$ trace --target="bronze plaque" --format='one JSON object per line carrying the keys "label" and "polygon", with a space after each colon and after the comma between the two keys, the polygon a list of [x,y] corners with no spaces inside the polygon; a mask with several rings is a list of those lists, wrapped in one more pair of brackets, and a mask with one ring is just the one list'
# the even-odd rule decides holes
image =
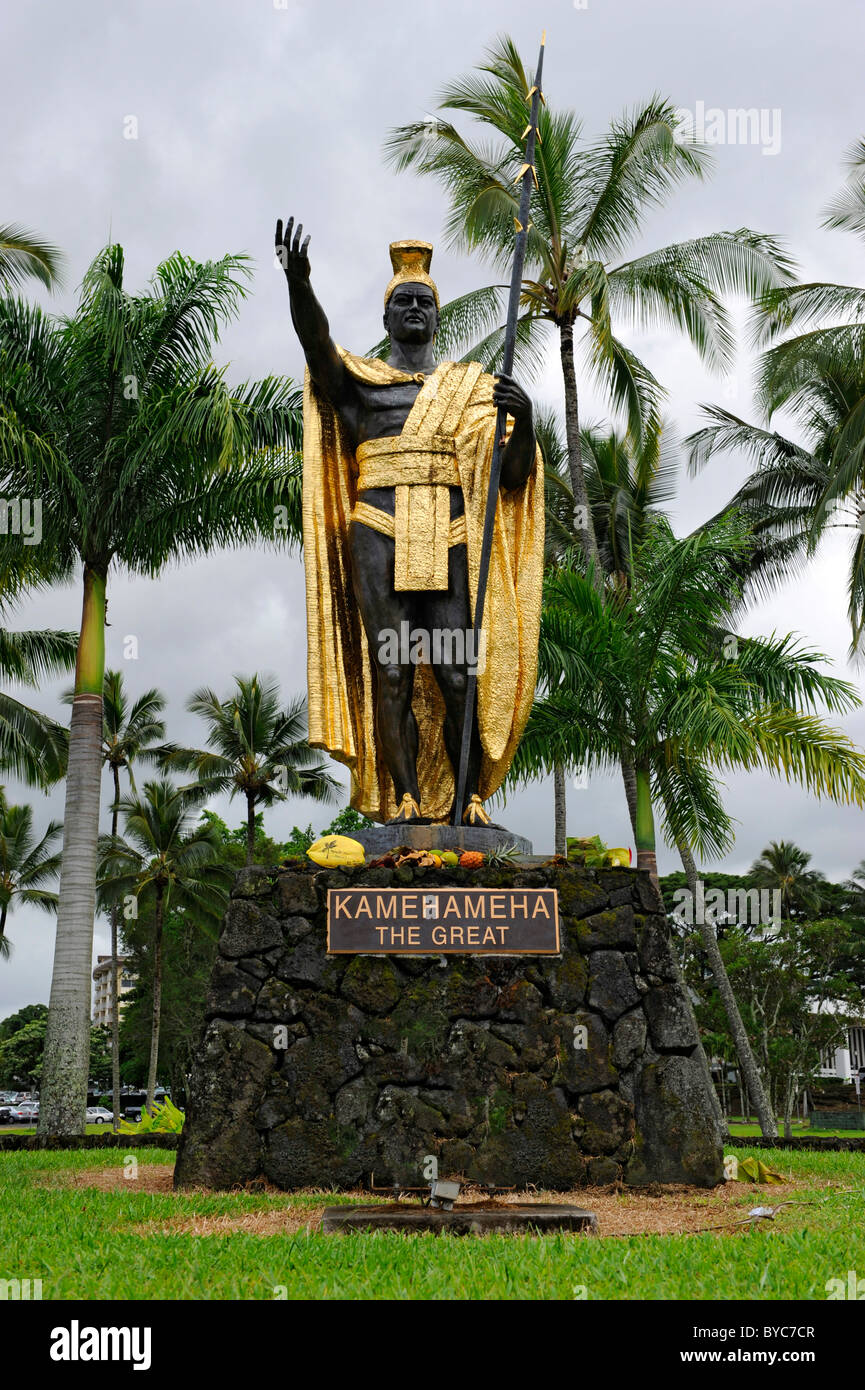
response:
{"label": "bronze plaque", "polygon": [[449,887],[329,889],[328,894],[328,952],[332,954],[443,954],[452,953],[553,955],[560,952],[557,890],[549,888],[477,888]]}

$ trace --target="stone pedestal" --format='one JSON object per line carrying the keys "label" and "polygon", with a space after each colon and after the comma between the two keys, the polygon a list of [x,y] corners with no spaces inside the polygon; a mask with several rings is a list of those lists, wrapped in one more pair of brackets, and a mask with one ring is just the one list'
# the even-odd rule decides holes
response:
{"label": "stone pedestal", "polygon": [[532,856],[532,843],[523,837],[496,825],[483,826],[421,825],[379,825],[353,833],[352,837],[364,846],[368,860],[381,857],[389,852],[394,846],[405,845],[412,849],[447,851],[478,851],[486,853],[498,848],[516,849],[521,856]]}
{"label": "stone pedestal", "polygon": [[[421,868],[322,870],[313,867],[241,871],[224,922],[208,1000],[208,1019],[195,1064],[175,1177],[178,1187],[200,1184],[223,1188],[263,1177],[286,1189],[369,1183],[421,1185],[423,1156],[436,1153],[441,1177],[461,1175],[487,1183],[567,1190],[581,1184],[683,1182],[712,1187],[723,1178],[721,1139],[714,1116],[707,1065],[648,876],[632,869],[589,870],[573,865],[438,870]],[[325,896],[328,888],[411,886],[550,887],[558,889],[562,947],[561,956],[327,956]]]}

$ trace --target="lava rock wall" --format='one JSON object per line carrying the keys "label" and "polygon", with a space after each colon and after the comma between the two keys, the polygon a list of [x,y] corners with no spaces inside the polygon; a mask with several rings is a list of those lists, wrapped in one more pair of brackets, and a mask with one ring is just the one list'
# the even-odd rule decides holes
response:
{"label": "lava rock wall", "polygon": [[[321,870],[311,865],[286,870],[248,869],[239,873],[223,925],[207,1005],[207,1021],[194,1067],[175,1177],[176,1186],[229,1187],[264,1178],[286,1189],[321,1186],[348,1188],[367,1183],[420,1185],[423,1156],[437,1154],[440,1177],[461,1175],[487,1183],[566,1190],[582,1184],[684,1182],[710,1187],[723,1179],[721,1137],[706,1063],[668,934],[647,874],[631,869],[591,870],[565,865],[441,870],[412,868]],[[562,951],[560,956],[327,956],[325,895],[328,888],[406,886],[550,887],[558,889]]]}

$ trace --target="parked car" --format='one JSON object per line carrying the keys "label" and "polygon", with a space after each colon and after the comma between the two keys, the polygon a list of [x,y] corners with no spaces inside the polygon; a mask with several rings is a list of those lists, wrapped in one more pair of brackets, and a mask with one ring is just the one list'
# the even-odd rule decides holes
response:
{"label": "parked car", "polygon": [[86,1123],[90,1124],[93,1123],[97,1124],[112,1123],[113,1119],[113,1113],[104,1107],[100,1106],[95,1106],[86,1108]]}
{"label": "parked car", "polygon": [[14,1124],[25,1125],[36,1124],[39,1117],[39,1106],[38,1102],[24,1102],[20,1105],[11,1109],[11,1122]]}
{"label": "parked car", "polygon": [[15,1106],[11,1104],[2,1104],[0,1107],[0,1124],[9,1124],[13,1123],[13,1113]]}

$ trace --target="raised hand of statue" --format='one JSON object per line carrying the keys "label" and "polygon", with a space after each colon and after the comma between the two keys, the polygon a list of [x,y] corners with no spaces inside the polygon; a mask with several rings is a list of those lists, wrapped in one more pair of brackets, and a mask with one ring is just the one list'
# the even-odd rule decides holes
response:
{"label": "raised hand of statue", "polygon": [[286,224],[284,234],[282,219],[277,220],[275,243],[276,256],[289,281],[310,281],[310,263],[306,252],[310,239],[309,234],[301,243],[302,223],[298,225],[293,237],[294,219],[292,216]]}

